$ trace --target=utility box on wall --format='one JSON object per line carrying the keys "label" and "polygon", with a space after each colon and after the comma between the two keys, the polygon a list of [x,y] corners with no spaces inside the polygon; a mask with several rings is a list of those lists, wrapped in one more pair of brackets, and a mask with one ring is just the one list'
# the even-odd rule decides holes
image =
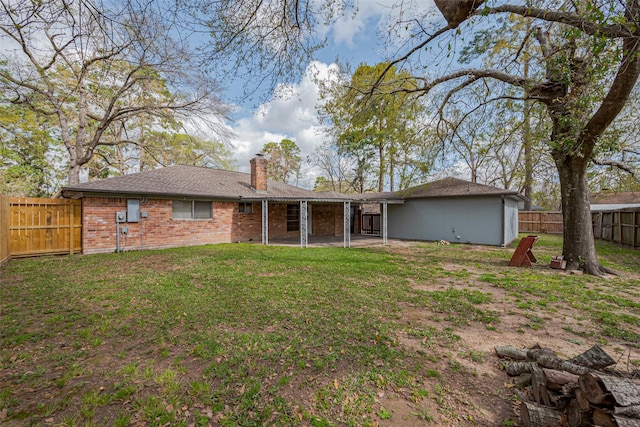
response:
{"label": "utility box on wall", "polygon": [[117,212],[116,213],[116,223],[125,223],[127,218],[127,214],[126,211],[119,211]]}
{"label": "utility box on wall", "polygon": [[139,222],[140,218],[140,201],[136,199],[127,199],[127,222],[134,223]]}

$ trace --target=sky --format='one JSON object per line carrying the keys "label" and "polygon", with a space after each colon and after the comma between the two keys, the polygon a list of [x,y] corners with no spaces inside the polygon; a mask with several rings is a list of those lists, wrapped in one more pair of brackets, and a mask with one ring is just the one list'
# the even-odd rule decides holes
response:
{"label": "sky", "polygon": [[[268,142],[279,142],[285,138],[293,140],[300,148],[303,162],[323,140],[315,107],[318,100],[319,91],[311,76],[310,68],[298,83],[287,88],[288,97],[284,98],[276,96],[267,97],[266,101],[256,107],[248,106],[238,106],[233,116],[235,120],[229,124],[235,136],[229,142],[239,171],[248,172],[250,159]],[[361,63],[374,64],[384,59],[377,29],[384,26],[386,17],[394,0],[360,0],[358,13],[354,17],[350,14],[341,18],[331,27],[326,29],[328,45],[316,54],[316,61],[309,65],[322,76],[326,76],[330,67],[335,66],[334,62],[337,56],[341,62],[351,64],[354,68]],[[307,164],[302,166],[302,173],[298,185],[302,187],[311,188],[320,171]],[[432,0],[420,0],[429,7],[434,7]]]}

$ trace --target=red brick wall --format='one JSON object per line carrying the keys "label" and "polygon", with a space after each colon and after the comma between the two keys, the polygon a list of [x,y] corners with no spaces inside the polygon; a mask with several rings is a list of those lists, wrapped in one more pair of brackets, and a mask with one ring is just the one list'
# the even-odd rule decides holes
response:
{"label": "red brick wall", "polygon": [[318,205],[314,204],[312,207],[312,227],[313,235],[324,236],[338,236],[343,235],[343,226],[344,228],[343,215],[344,209],[342,204],[336,204]]}
{"label": "red brick wall", "polygon": [[[343,235],[343,229],[344,225],[343,218],[343,204],[339,203],[337,204],[313,204],[311,208],[312,225],[311,229],[312,235],[323,236],[338,236]],[[269,238],[276,238],[295,237],[299,236],[299,231],[286,232],[286,203],[269,203]],[[299,201],[294,203],[299,205]]]}
{"label": "red brick wall", "polygon": [[[214,217],[216,212],[216,206],[221,205],[227,205],[228,209],[232,210],[233,212],[231,216],[232,225],[231,236],[231,242],[244,241],[261,241],[262,231],[261,203],[252,203],[252,213],[238,213],[238,203],[228,202],[214,202]],[[220,222],[221,228],[224,224]]]}
{"label": "red brick wall", "polygon": [[[140,211],[149,213],[147,218],[141,218],[139,223],[123,223],[128,229],[127,234],[121,234],[120,250],[154,249],[228,242],[261,241],[261,203],[252,203],[253,213],[239,213],[237,202],[213,202],[213,218],[204,220],[173,220],[172,215],[172,200],[151,199],[140,205]],[[127,210],[127,198],[84,197],[83,202],[83,231],[82,236],[84,253],[114,252],[116,248],[116,212]],[[322,235],[337,236],[343,234],[343,204],[314,204],[312,208],[312,235]],[[286,203],[269,203],[269,238],[299,237],[299,231],[286,232]]]}
{"label": "red brick wall", "polygon": [[[287,205],[286,203],[269,203],[268,209],[269,219],[269,238],[275,238],[296,237],[300,235],[298,231],[292,231],[288,232],[287,229],[286,219]],[[299,205],[299,201],[294,203]]]}
{"label": "red brick wall", "polygon": [[[200,245],[214,243],[256,240],[261,239],[261,227],[260,204],[254,202],[253,207],[256,212],[248,214],[238,212],[238,203],[230,202],[213,202],[213,218],[204,220],[173,220],[172,215],[172,200],[151,199],[141,204],[140,211],[149,213],[147,218],[141,218],[139,223],[125,223],[120,225],[128,228],[127,234],[121,234],[121,250],[157,249],[162,248]],[[84,197],[83,202],[83,253],[112,252],[116,250],[116,211],[126,211],[127,202],[125,198]]]}

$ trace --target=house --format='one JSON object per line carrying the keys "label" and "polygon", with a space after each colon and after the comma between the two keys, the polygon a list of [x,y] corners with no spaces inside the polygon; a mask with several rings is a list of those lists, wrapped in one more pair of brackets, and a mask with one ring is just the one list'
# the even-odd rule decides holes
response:
{"label": "house", "polygon": [[590,208],[592,212],[610,211],[633,208],[640,208],[640,192],[618,192],[616,193],[597,193],[590,195]]}
{"label": "house", "polygon": [[245,173],[190,166],[175,166],[63,187],[62,197],[82,199],[82,253],[91,253],[198,245],[214,243],[256,241],[267,245],[270,239],[299,238],[301,246],[306,247],[311,237],[328,236],[342,238],[345,247],[350,246],[351,233],[361,234],[363,227],[362,206],[376,204],[381,206],[377,233],[385,244],[388,237],[417,240],[441,240],[498,245],[507,244],[517,236],[517,210],[513,214],[511,206],[518,201],[516,193],[456,180],[445,180],[401,192],[348,195],[332,192],[315,192],[267,179],[267,160],[259,155],[251,159],[251,173]]}
{"label": "house", "polygon": [[518,236],[518,203],[523,199],[517,192],[474,183],[454,178],[446,178],[437,181],[384,195],[380,194],[376,197],[392,200],[401,199],[403,204],[389,204],[388,209],[388,236],[392,238],[435,241],[444,240],[450,242],[479,244],[501,246],[507,245]]}

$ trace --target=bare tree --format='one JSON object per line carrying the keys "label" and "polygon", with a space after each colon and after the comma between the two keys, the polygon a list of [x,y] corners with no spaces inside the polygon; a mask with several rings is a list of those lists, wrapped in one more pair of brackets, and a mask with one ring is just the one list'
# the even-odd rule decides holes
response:
{"label": "bare tree", "polygon": [[101,9],[89,0],[66,1],[18,2],[3,0],[0,4],[0,40],[11,48],[5,51],[6,68],[0,70],[0,83],[13,104],[23,104],[40,114],[53,118],[59,126],[57,136],[63,143],[68,154],[68,184],[79,183],[81,168],[92,159],[97,147],[122,143],[112,131],[117,124],[144,113],[159,120],[178,117],[199,118],[201,122],[210,125],[214,132],[223,133],[221,121],[227,111],[227,106],[217,98],[218,86],[199,72],[192,62],[186,41],[172,38],[171,19],[149,2],[136,9],[133,2],[126,3],[118,10]]}

